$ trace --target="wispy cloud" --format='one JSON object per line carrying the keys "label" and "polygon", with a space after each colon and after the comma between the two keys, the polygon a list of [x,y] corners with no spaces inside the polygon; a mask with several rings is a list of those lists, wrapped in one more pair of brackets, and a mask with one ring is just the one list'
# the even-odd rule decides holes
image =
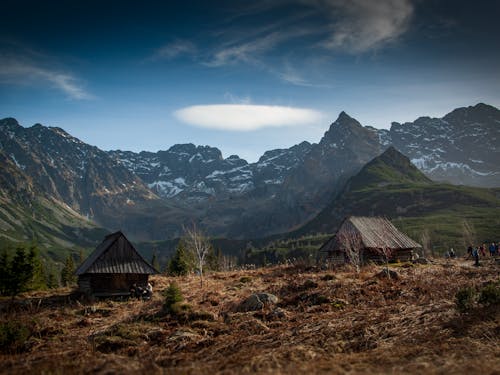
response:
{"label": "wispy cloud", "polygon": [[24,57],[16,56],[10,56],[0,55],[0,82],[12,84],[24,85],[29,84],[46,84],[61,91],[71,98],[80,100],[93,98],[93,96],[85,90],[80,80],[73,75],[68,73],[48,68],[38,64]]}
{"label": "wispy cloud", "polygon": [[198,50],[195,44],[188,40],[178,39],[170,43],[166,44],[154,51],[154,52],[150,59],[153,60],[171,60],[177,58],[181,56],[195,56]]}
{"label": "wispy cloud", "polygon": [[259,61],[259,58],[263,53],[268,51],[280,43],[291,38],[295,33],[272,32],[266,35],[258,37],[253,40],[244,43],[232,44],[222,49],[216,51],[205,64],[210,67],[220,67],[225,65],[234,64],[239,62],[250,63],[254,64]]}
{"label": "wispy cloud", "polygon": [[411,0],[319,0],[311,3],[330,16],[331,21],[329,37],[320,44],[329,49],[342,50],[352,53],[360,53],[379,48],[395,40],[407,31],[414,12],[414,7]]}
{"label": "wispy cloud", "polygon": [[241,104],[218,104],[214,105],[200,105],[187,107],[177,110],[174,114],[180,121],[198,127],[220,130],[237,131],[251,131],[269,127],[282,127],[289,126],[306,125],[318,122],[321,118],[321,113],[312,109],[291,107]]}
{"label": "wispy cloud", "polygon": [[250,104],[252,100],[251,99],[249,96],[240,97],[229,92],[227,92],[224,94],[224,98],[232,104]]}

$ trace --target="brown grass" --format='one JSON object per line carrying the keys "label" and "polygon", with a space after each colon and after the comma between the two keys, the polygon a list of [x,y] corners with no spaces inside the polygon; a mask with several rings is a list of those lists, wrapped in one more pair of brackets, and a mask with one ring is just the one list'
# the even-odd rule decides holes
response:
{"label": "brown grass", "polygon": [[[191,308],[191,314],[180,319],[160,314],[163,301],[161,293],[173,279],[156,275],[154,298],[150,301],[102,301],[91,304],[84,304],[72,299],[69,293],[39,293],[26,296],[8,309],[9,301],[1,302],[2,313],[1,322],[10,319],[28,323],[35,327],[23,353],[0,354],[2,373],[146,373],[150,374],[269,373],[423,373],[456,374],[465,373],[500,374],[500,315],[498,309],[478,307],[467,315],[458,313],[454,304],[456,291],[466,286],[476,286],[499,278],[499,267],[489,263],[474,269],[471,262],[457,262],[411,267],[394,267],[400,278],[388,280],[374,276],[382,269],[375,266],[364,268],[360,274],[348,270],[326,271],[280,266],[254,270],[217,273],[208,276],[203,290],[199,286],[199,279],[193,276],[175,278]],[[235,312],[237,304],[254,292],[268,292],[279,296],[278,309],[267,307],[262,311],[245,313]]]}

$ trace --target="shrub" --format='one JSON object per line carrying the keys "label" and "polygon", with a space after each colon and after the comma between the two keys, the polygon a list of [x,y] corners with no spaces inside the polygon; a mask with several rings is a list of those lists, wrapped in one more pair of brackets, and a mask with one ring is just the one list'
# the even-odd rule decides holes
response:
{"label": "shrub", "polygon": [[481,289],[478,302],[486,306],[491,306],[500,304],[500,283],[491,283]]}
{"label": "shrub", "polygon": [[243,276],[238,280],[242,283],[248,283],[252,281],[252,278],[248,276]]}
{"label": "shrub", "polygon": [[26,343],[31,336],[32,332],[31,328],[17,321],[9,321],[0,323],[0,351],[6,353],[15,353],[23,351],[26,347]]}
{"label": "shrub", "polygon": [[308,279],[304,282],[303,287],[305,289],[307,289],[316,288],[318,285],[314,280]]}
{"label": "shrub", "polygon": [[330,274],[327,274],[323,276],[322,275],[321,280],[325,281],[329,281],[337,279],[336,278],[335,276]]}
{"label": "shrub", "polygon": [[164,293],[165,298],[163,308],[164,312],[169,313],[175,313],[179,305],[183,300],[182,292],[175,282],[172,282],[169,286]]}
{"label": "shrub", "polygon": [[465,312],[471,309],[474,305],[475,301],[477,298],[477,293],[474,288],[470,287],[468,287],[459,290],[456,295],[456,305],[457,309],[461,312]]}

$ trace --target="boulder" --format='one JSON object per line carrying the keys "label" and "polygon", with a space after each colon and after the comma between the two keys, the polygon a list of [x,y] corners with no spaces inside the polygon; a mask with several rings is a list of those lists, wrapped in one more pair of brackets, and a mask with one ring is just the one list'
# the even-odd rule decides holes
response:
{"label": "boulder", "polygon": [[278,297],[272,294],[268,293],[257,293],[251,295],[245,300],[237,307],[237,311],[244,312],[253,311],[257,311],[262,309],[266,306],[275,305],[278,301]]}
{"label": "boulder", "polygon": [[431,264],[431,262],[426,258],[421,257],[421,258],[414,259],[413,262],[415,264]]}

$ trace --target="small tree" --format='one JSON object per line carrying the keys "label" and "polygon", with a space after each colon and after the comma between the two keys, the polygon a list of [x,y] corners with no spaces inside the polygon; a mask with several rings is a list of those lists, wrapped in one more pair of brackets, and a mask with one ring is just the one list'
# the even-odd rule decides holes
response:
{"label": "small tree", "polygon": [[191,269],[191,260],[189,254],[187,253],[185,245],[182,239],[177,246],[176,251],[174,255],[170,260],[167,267],[167,274],[174,276],[180,276],[187,275]]}
{"label": "small tree", "polygon": [[34,271],[34,266],[32,262],[33,258],[31,255],[27,256],[23,247],[18,247],[10,265],[8,268],[9,270],[8,277],[6,281],[6,294],[10,295],[13,297],[22,292],[27,290],[29,284],[33,277]]}
{"label": "small tree", "polygon": [[204,235],[202,231],[197,228],[194,223],[193,226],[185,229],[185,241],[187,249],[194,256],[198,270],[200,278],[200,286],[203,287],[203,272],[207,257],[211,249],[211,245],[209,239]]}
{"label": "small tree", "polygon": [[175,312],[175,305],[178,304],[183,301],[183,298],[182,293],[180,289],[175,282],[172,282],[169,286],[165,291],[164,294],[165,298],[163,308],[164,312],[169,313]]}
{"label": "small tree", "polygon": [[152,259],[151,260],[151,264],[155,270],[159,272],[160,270],[160,264],[157,256],[156,251],[153,251]]}
{"label": "small tree", "polygon": [[68,286],[73,285],[76,281],[75,271],[75,267],[72,255],[70,254],[66,259],[65,263],[62,270],[61,271],[61,284],[64,286]]}
{"label": "small tree", "polygon": [[10,275],[10,264],[7,252],[4,249],[0,255],[0,295],[4,295],[7,294],[7,286]]}

